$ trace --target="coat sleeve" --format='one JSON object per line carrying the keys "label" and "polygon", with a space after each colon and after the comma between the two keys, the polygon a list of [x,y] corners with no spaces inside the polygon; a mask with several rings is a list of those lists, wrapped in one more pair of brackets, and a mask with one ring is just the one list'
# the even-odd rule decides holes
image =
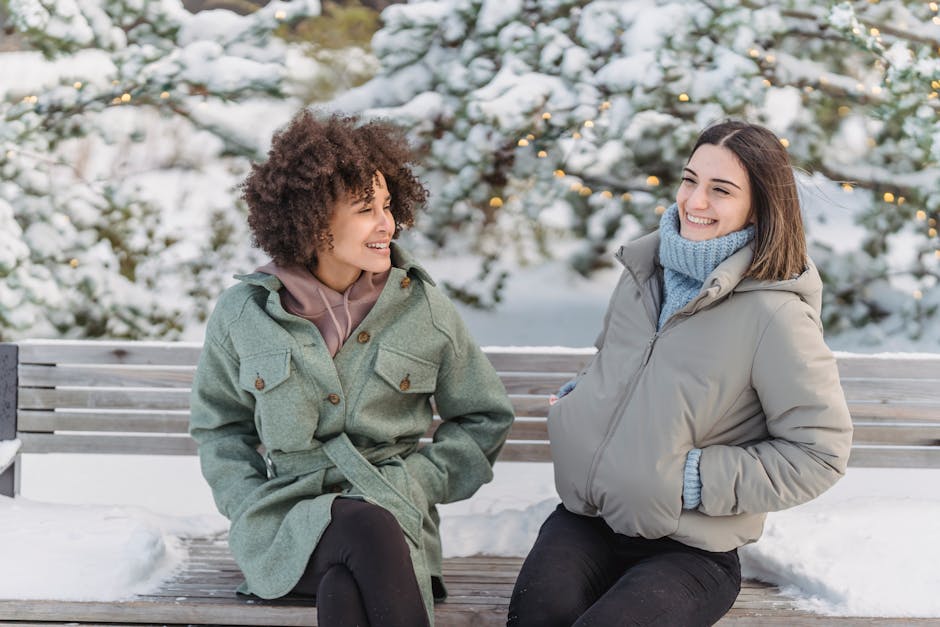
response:
{"label": "coat sleeve", "polygon": [[504,443],[513,420],[513,410],[503,385],[491,363],[472,338],[449,301],[445,306],[450,313],[447,324],[440,324],[439,329],[450,338],[448,348],[444,352],[434,394],[437,411],[442,420],[434,434],[432,442],[405,459],[408,470],[425,491],[431,503],[448,503],[468,498],[493,477],[492,467]]}
{"label": "coat sleeve", "polygon": [[202,472],[211,489],[218,509],[227,518],[234,520],[251,500],[251,492],[266,482],[265,463],[257,449],[260,439],[254,424],[254,400],[251,394],[241,389],[238,383],[239,363],[232,350],[221,341],[215,339],[210,329],[206,339],[194,379],[191,400],[190,433],[197,443]]}
{"label": "coat sleeve", "polygon": [[841,386],[835,359],[824,342],[820,325],[807,304],[791,299],[777,310],[758,343],[752,365],[751,384],[756,391],[766,419],[767,439],[743,446],[716,445],[703,448],[699,467],[702,484],[702,502],[699,510],[711,516],[777,511],[809,501],[828,489],[844,474],[852,442],[852,423]]}

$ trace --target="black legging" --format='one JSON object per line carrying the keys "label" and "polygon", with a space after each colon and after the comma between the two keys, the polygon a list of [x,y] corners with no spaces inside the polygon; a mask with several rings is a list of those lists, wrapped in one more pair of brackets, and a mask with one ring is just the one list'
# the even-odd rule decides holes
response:
{"label": "black legging", "polygon": [[383,508],[360,500],[337,498],[332,505],[332,519],[321,537],[304,573],[292,592],[316,597],[318,625],[325,627],[414,627],[428,626],[429,622],[402,530],[393,515]]}
{"label": "black legging", "polygon": [[617,534],[600,518],[580,516],[569,512],[560,505],[543,524],[535,544],[524,563],[515,585],[510,603],[508,625],[512,627],[611,627],[641,625],[669,627],[694,627],[714,624],[731,608],[740,589],[740,566],[736,550],[725,553],[714,553],[694,548],[667,538],[650,540]]}

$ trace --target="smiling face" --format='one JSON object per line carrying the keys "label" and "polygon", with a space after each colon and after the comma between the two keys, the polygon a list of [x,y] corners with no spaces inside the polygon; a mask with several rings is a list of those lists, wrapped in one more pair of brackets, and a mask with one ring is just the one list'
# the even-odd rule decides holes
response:
{"label": "smiling face", "polygon": [[382,173],[377,171],[373,181],[373,196],[371,202],[347,194],[337,202],[330,215],[329,230],[332,236],[332,246],[324,246],[317,250],[317,264],[312,272],[318,279],[334,290],[342,292],[358,279],[362,271],[383,272],[391,267],[389,244],[395,232],[395,223],[391,208],[391,197]]}
{"label": "smiling face", "polygon": [[703,241],[723,236],[742,229],[751,221],[751,192],[748,174],[733,152],[724,147],[711,144],[702,144],[693,154],[683,171],[683,177],[677,195],[680,224],[680,234],[683,238],[694,241]]}

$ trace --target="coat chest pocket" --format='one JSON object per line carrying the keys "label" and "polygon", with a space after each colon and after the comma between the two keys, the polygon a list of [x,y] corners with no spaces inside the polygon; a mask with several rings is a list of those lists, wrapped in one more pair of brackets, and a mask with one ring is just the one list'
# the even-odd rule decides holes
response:
{"label": "coat chest pocket", "polygon": [[290,349],[281,349],[258,354],[242,358],[239,373],[239,383],[242,388],[254,394],[258,397],[271,393],[290,376]]}
{"label": "coat chest pocket", "polygon": [[253,395],[255,399],[255,421],[265,446],[270,449],[293,450],[302,442],[309,442],[316,430],[318,415],[315,404],[311,403],[303,392],[303,386],[298,375],[292,372],[291,351],[288,347],[247,356],[241,359],[239,374],[239,386]]}
{"label": "coat chest pocket", "polygon": [[391,347],[382,346],[377,349],[372,373],[359,398],[358,408],[348,422],[358,434],[364,435],[378,442],[389,442],[401,437],[422,436],[430,425],[432,416],[429,397],[435,391],[438,372],[438,364]]}
{"label": "coat chest pocket", "polygon": [[400,392],[406,394],[429,394],[435,391],[438,368],[437,364],[431,362],[388,347],[380,347],[377,353],[374,368],[375,373],[387,383]]}

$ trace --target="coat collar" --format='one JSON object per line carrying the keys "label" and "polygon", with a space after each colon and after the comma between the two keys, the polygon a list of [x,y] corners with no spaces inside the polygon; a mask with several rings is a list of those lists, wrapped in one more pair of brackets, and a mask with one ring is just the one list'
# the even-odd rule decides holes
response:
{"label": "coat collar", "polygon": [[[434,281],[423,267],[419,265],[411,254],[395,242],[390,244],[392,267],[404,270],[406,274],[414,276],[431,285],[435,285]],[[259,272],[244,274],[236,274],[233,278],[248,284],[263,287],[272,292],[277,292],[282,288],[283,284],[275,275]]]}

